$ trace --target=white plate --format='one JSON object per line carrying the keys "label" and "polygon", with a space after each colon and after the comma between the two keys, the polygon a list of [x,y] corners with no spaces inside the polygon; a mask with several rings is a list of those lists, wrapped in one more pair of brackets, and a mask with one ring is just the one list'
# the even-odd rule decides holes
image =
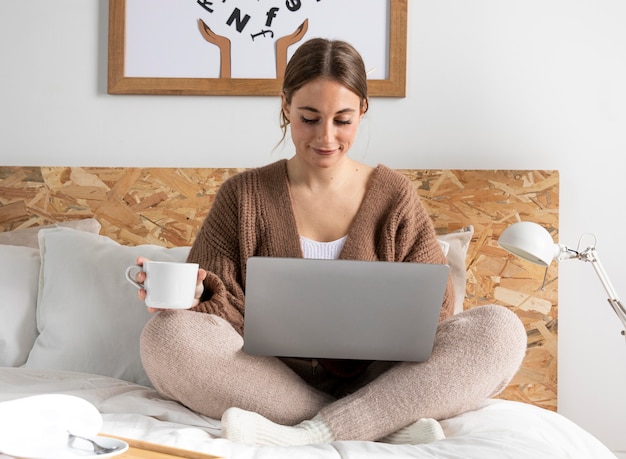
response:
{"label": "white plate", "polygon": [[95,441],[100,445],[104,447],[118,447],[118,449],[110,453],[100,454],[96,454],[91,447],[88,442],[80,442],[77,440],[75,444],[81,448],[85,445],[85,449],[71,448],[68,446],[61,447],[57,446],[53,446],[14,444],[3,442],[1,453],[21,459],[63,459],[86,458],[98,458],[103,459],[113,457],[121,454],[127,451],[130,446],[122,440],[99,436],[84,436]]}

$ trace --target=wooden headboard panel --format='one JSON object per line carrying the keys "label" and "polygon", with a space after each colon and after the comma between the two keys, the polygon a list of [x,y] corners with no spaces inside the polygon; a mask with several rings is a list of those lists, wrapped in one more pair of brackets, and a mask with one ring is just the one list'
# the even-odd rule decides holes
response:
{"label": "wooden headboard panel", "polygon": [[[549,270],[545,290],[540,289],[545,270],[510,255],[497,245],[497,239],[505,227],[518,220],[528,220],[543,224],[558,241],[559,174],[556,170],[399,170],[412,181],[428,208],[439,234],[473,225],[475,231],[467,257],[467,290],[464,307],[469,308],[484,304],[495,303],[511,308],[525,324],[528,334],[528,351],[522,367],[500,398],[523,401],[555,410],[557,398],[557,270],[553,263]],[[125,245],[154,244],[169,246],[191,245],[221,183],[242,169],[177,168],[38,167],[0,167],[0,232],[95,216],[102,225],[101,233]]]}

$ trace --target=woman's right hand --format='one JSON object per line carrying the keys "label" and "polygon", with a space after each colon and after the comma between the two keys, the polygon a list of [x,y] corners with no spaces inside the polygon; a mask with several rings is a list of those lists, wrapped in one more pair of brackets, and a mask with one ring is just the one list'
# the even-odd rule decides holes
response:
{"label": "woman's right hand", "polygon": [[192,306],[193,307],[197,306],[201,301],[202,296],[204,292],[204,285],[203,281],[207,276],[207,271],[199,267],[198,271],[196,289],[194,296],[194,300]]}
{"label": "woman's right hand", "polygon": [[[202,295],[204,292],[204,286],[203,282],[207,275],[207,272],[203,269],[199,267],[197,278],[197,282],[192,307],[197,306],[200,302]],[[137,273],[135,278],[136,282],[140,284],[144,283],[146,279],[146,273],[142,270]],[[138,297],[143,301],[145,301],[147,293],[145,289],[138,289]],[[149,261],[147,258],[140,256],[136,260],[136,264],[141,267],[143,266],[144,262]],[[163,308],[157,308],[147,307],[149,312],[155,312],[164,310]]]}

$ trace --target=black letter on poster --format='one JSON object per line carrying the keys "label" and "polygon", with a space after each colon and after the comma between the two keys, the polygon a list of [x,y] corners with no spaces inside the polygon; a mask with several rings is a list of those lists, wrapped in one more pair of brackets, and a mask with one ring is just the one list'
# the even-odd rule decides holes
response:
{"label": "black letter on poster", "polygon": [[208,12],[212,13],[215,11],[209,7],[213,5],[213,1],[207,0],[197,0],[197,3]]}
{"label": "black letter on poster", "polygon": [[279,8],[275,7],[271,7],[266,14],[267,19],[265,25],[267,27],[271,27],[272,22],[275,17],[276,19],[276,15],[279,10]]}
{"label": "black letter on poster", "polygon": [[297,11],[301,8],[302,4],[301,5],[301,0],[286,0],[285,3],[286,7],[292,12]]}
{"label": "black letter on poster", "polygon": [[251,16],[247,15],[241,20],[241,11],[236,7],[233,12],[227,21],[227,25],[231,26],[234,20],[236,23],[236,27],[237,31],[241,33],[245,27]]}

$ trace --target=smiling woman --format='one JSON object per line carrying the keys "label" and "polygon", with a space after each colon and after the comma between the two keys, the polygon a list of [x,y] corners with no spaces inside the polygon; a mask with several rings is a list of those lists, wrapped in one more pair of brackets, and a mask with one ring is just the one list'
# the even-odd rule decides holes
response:
{"label": "smiling woman", "polygon": [[[253,444],[300,445],[323,443],[335,440],[379,440],[389,443],[427,442],[443,438],[438,420],[478,408],[488,398],[501,392],[518,370],[526,351],[526,334],[522,322],[511,310],[490,304],[454,314],[455,295],[452,275],[448,277],[440,306],[439,323],[432,355],[427,362],[395,362],[330,360],[302,354],[291,359],[250,355],[241,352],[245,311],[246,261],[253,256],[299,258],[314,258],[323,253],[330,258],[437,264],[447,263],[432,222],[416,190],[404,176],[382,165],[374,167],[354,161],[349,155],[361,119],[368,106],[367,80],[364,62],[356,49],[346,42],[317,38],[300,45],[286,67],[282,93],[283,130],[290,129],[295,152],[290,159],[242,172],[223,183],[186,260],[199,265],[197,303],[190,311],[155,315],[144,327],[141,344],[143,367],[157,390],[162,394],[208,416],[222,419],[222,436],[234,441]],[[310,252],[310,240],[334,249]],[[415,307],[424,307],[420,298],[415,298]]]}

